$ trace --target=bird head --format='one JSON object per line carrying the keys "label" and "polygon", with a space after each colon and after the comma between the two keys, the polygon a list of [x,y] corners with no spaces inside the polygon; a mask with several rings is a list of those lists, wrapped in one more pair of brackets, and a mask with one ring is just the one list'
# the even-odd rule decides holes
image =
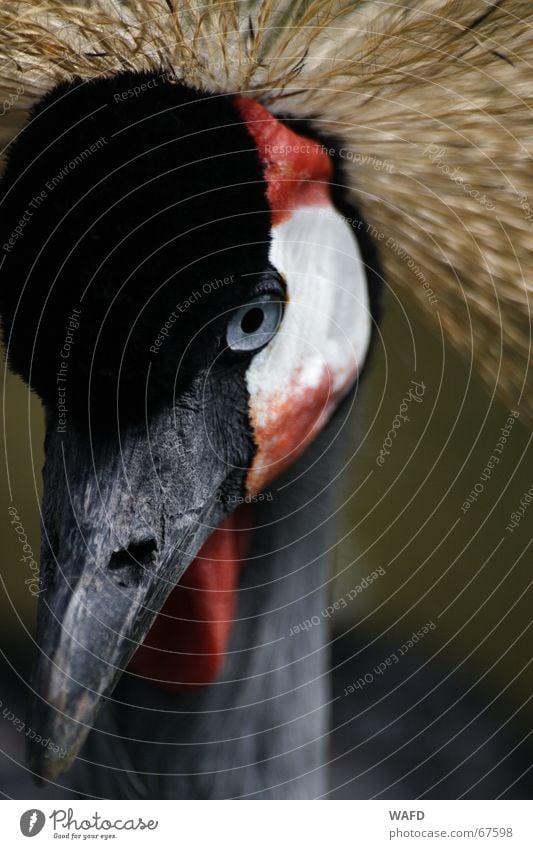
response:
{"label": "bird head", "polygon": [[[35,688],[40,699],[31,725],[58,744],[63,754],[36,745],[33,755],[34,770],[50,779],[70,765],[91,726],[103,697],[110,694],[186,570],[203,551],[208,565],[222,558],[226,574],[242,553],[242,524],[234,519],[235,506],[252,500],[303,452],[358,380],[370,342],[375,281],[361,253],[360,219],[343,201],[342,180],[328,144],[275,117],[258,102],[240,96],[206,95],[157,73],[120,73],[104,80],[63,82],[41,100],[11,148],[3,180],[0,227],[3,255],[1,298],[5,342],[10,364],[42,398],[46,412],[42,555]],[[219,667],[227,629],[216,643],[216,661],[192,678],[195,684],[211,679]],[[150,655],[138,653],[133,669],[150,674]]]}

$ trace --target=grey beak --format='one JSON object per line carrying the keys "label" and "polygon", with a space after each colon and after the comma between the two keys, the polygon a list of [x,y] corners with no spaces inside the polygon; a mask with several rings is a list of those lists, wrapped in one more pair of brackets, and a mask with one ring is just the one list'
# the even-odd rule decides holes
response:
{"label": "grey beak", "polygon": [[50,781],[69,768],[91,728],[102,700],[109,696],[166,599],[206,539],[227,514],[221,499],[216,497],[228,471],[216,463],[198,428],[177,427],[171,412],[152,421],[150,428],[132,427],[118,439],[102,439],[92,444],[85,432],[58,433],[51,423],[47,436],[43,508],[43,536],[37,638],[39,650],[34,677],[35,696],[30,711],[30,723],[40,737],[51,740],[47,748],[30,741],[30,764],[38,775]]}

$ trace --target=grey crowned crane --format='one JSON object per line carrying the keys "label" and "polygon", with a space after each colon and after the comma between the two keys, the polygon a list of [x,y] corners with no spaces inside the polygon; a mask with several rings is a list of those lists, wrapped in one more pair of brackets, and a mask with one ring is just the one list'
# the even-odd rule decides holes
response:
{"label": "grey crowned crane", "polygon": [[365,363],[378,314],[381,274],[403,294],[427,305],[428,288],[438,296],[440,324],[458,345],[480,356],[479,369],[516,403],[528,384],[530,252],[522,198],[533,188],[533,177],[519,165],[533,143],[525,118],[531,98],[522,19],[533,14],[523,2],[406,4],[303,2],[188,3],[99,0],[26,2],[5,3],[0,13],[0,82],[6,100],[0,139],[5,148],[0,211],[2,327],[10,364],[43,399],[47,423],[36,667],[30,724],[55,745],[30,750],[31,769],[44,779],[61,781],[63,771],[79,793],[115,798],[315,797],[323,793],[328,706],[326,633],[319,627],[287,640],[289,629],[323,607],[332,537],[332,489],[342,467],[338,437]]}

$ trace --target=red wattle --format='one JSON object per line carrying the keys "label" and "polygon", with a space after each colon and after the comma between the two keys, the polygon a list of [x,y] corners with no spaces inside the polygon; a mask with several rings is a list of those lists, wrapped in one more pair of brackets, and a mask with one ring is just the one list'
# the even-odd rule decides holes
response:
{"label": "red wattle", "polygon": [[247,548],[250,524],[248,505],[243,505],[211,535],[187,570],[181,581],[171,593],[143,643],[130,662],[130,670],[143,677],[151,679],[160,686],[171,691],[181,691],[209,683],[217,676],[223,663],[232,628],[236,605],[236,595],[241,564]]}

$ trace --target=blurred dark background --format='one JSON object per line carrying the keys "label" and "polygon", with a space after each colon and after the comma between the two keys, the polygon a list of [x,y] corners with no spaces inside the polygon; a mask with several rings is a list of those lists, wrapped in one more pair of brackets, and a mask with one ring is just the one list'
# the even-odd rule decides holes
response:
{"label": "blurred dark background", "polygon": [[[532,698],[532,647],[531,534],[532,506],[512,533],[506,527],[533,481],[531,434],[522,414],[514,424],[498,463],[467,513],[460,508],[481,477],[510,413],[442,339],[437,325],[428,326],[388,295],[381,333],[369,371],[357,395],[358,421],[351,436],[352,454],[340,488],[339,537],[330,594],[337,607],[329,616],[334,693],[331,745],[331,798],[529,798],[533,781]],[[22,553],[7,510],[15,506],[34,553],[38,554],[43,425],[40,403],[17,378],[3,371],[4,438],[0,540],[2,554],[0,612],[0,793],[14,798],[62,797],[61,787],[36,788],[24,767],[23,738],[10,714],[24,721],[33,651],[35,601],[24,582],[32,573],[20,559]],[[425,385],[421,403],[409,403],[409,422],[402,422],[382,467],[375,460],[413,379]],[[359,590],[361,579],[380,568],[379,577]],[[409,646],[407,640],[430,623],[432,627]]]}

